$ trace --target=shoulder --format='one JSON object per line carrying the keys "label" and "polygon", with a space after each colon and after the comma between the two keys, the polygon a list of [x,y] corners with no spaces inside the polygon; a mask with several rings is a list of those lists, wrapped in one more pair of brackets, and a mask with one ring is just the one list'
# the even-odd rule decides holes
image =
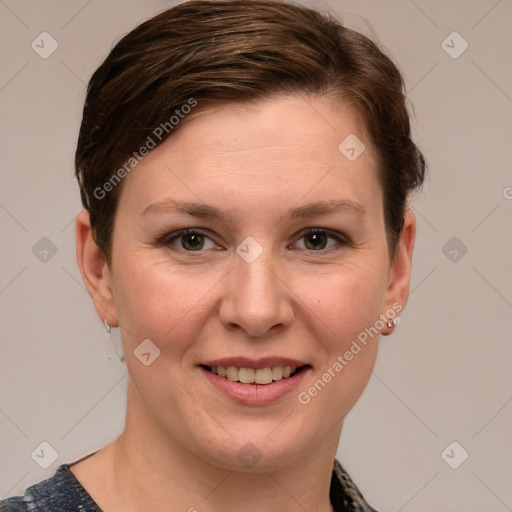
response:
{"label": "shoulder", "polygon": [[102,512],[90,496],[76,479],[70,470],[68,464],[64,464],[58,467],[58,468],[53,476],[27,488],[23,496],[11,497],[0,501],[0,512],[23,512],[27,511],[40,512]]}
{"label": "shoulder", "polygon": [[379,512],[367,503],[359,489],[346,471],[337,459],[335,459],[331,483],[331,501],[335,511],[360,512]]}

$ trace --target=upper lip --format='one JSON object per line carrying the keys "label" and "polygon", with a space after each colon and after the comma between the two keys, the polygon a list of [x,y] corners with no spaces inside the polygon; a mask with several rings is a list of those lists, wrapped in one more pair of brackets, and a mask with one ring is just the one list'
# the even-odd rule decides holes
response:
{"label": "upper lip", "polygon": [[230,357],[210,360],[199,363],[205,366],[215,366],[245,368],[261,369],[261,368],[281,366],[292,366],[299,367],[307,365],[308,363],[299,360],[282,357],[266,357],[257,359],[253,359],[246,357]]}

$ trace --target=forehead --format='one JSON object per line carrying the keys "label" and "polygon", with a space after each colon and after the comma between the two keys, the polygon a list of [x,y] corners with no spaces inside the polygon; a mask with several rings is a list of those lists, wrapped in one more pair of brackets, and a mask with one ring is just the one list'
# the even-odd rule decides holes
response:
{"label": "forehead", "polygon": [[[218,207],[227,202],[244,208],[255,201],[262,207],[263,202],[277,204],[285,200],[297,203],[302,195],[332,196],[334,189],[355,202],[367,201],[379,191],[375,154],[359,118],[348,108],[325,99],[297,95],[254,101],[248,103],[208,104],[198,106],[166,141],[148,154],[127,177],[123,193],[139,213],[152,203],[173,194],[179,199],[217,203]],[[365,148],[355,160],[348,157]],[[346,153],[347,140],[354,151]]]}

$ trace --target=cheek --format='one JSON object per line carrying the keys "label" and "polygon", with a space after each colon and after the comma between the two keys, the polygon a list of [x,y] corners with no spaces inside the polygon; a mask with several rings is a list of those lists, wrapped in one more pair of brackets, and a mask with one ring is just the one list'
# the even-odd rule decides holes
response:
{"label": "cheek", "polygon": [[342,266],[330,269],[324,272],[313,275],[297,277],[294,281],[294,287],[297,295],[305,305],[305,311],[309,311],[308,316],[311,320],[323,326],[324,330],[322,339],[329,340],[331,350],[340,350],[352,339],[356,337],[364,328],[374,324],[382,311],[385,295],[385,272],[381,266],[368,264],[362,265],[347,263]]}
{"label": "cheek", "polygon": [[119,322],[125,328],[127,341],[131,346],[138,344],[142,340],[148,338],[163,350],[171,348],[175,353],[184,350],[193,340],[204,321],[203,316],[207,314],[208,306],[215,292],[215,286],[223,276],[219,270],[201,272],[191,266],[187,268],[178,268],[165,261],[146,261],[142,258],[134,257],[132,261],[126,259],[118,267],[119,278],[114,284],[116,292],[115,299]]}
{"label": "cheek", "polygon": [[332,271],[323,276],[310,277],[302,282],[302,298],[306,301],[304,309],[309,311],[308,316],[318,342],[317,349],[320,364],[313,378],[302,386],[299,402],[317,410],[317,414],[334,414],[341,420],[360,397],[370,377],[377,355],[379,332],[383,326],[379,316],[383,311],[385,284],[385,269],[378,265],[367,265],[359,267],[348,265],[336,272]]}

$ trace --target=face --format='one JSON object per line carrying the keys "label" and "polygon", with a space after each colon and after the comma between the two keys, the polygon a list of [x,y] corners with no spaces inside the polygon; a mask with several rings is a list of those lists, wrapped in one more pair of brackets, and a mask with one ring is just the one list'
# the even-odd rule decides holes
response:
{"label": "face", "polygon": [[[104,270],[97,308],[102,320],[107,309],[111,324],[120,326],[133,391],[129,396],[128,413],[158,435],[223,468],[243,468],[249,456],[261,458],[256,467],[269,470],[311,455],[328,440],[337,443],[343,419],[365,388],[377,355],[378,331],[391,330],[384,324],[406,304],[415,224],[409,213],[395,260],[390,261],[385,234],[382,191],[377,178],[376,154],[352,111],[322,99],[297,95],[245,104],[232,104],[201,111],[146,157],[125,179],[116,216],[111,267]],[[350,135],[356,135],[367,148],[353,161],[338,146]]]}

